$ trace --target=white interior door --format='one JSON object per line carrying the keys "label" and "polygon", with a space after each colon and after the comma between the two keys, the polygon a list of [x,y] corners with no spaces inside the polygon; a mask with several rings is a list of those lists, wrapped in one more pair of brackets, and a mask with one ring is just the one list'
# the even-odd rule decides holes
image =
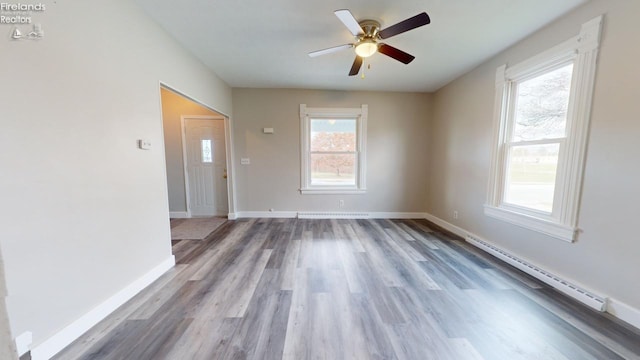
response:
{"label": "white interior door", "polygon": [[204,216],[227,215],[228,209],[226,171],[226,153],[224,119],[209,119],[184,117],[185,146],[185,161],[186,167],[188,205],[192,216]]}

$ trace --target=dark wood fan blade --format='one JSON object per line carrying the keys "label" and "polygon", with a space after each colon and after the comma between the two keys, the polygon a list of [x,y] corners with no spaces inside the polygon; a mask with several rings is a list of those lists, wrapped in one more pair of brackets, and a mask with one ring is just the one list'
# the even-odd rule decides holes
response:
{"label": "dark wood fan blade", "polygon": [[335,10],[334,13],[340,20],[349,30],[354,36],[362,35],[364,32],[358,22],[354,17],[351,12],[347,9]]}
{"label": "dark wood fan blade", "polygon": [[397,60],[405,64],[408,64],[415,59],[415,57],[394,47],[384,44],[380,44],[377,51]]}
{"label": "dark wood fan blade", "polygon": [[378,34],[381,39],[385,39],[402,33],[413,29],[422,26],[426,25],[430,23],[430,19],[426,12],[424,12],[412,17],[407,19],[380,31]]}
{"label": "dark wood fan blade", "polygon": [[349,73],[349,76],[353,76],[358,74],[362,65],[363,61],[363,58],[359,56],[356,56],[355,60]]}
{"label": "dark wood fan blade", "polygon": [[337,46],[321,50],[314,51],[307,54],[311,57],[314,57],[327,54],[336,52],[345,49],[354,47],[353,46],[353,44],[345,44],[343,45]]}

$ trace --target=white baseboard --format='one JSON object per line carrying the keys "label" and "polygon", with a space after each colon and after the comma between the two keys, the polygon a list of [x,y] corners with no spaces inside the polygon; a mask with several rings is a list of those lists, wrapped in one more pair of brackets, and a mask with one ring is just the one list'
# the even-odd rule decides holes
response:
{"label": "white baseboard", "polygon": [[228,213],[227,216],[228,220],[236,220],[238,218],[238,214],[236,213]]}
{"label": "white baseboard", "polygon": [[[635,327],[640,329],[640,310],[614,299],[609,297],[606,305],[604,311],[621,320]],[[426,219],[443,228],[455,234],[464,238],[471,237],[480,238],[480,237],[459,227],[437,217],[427,213]]]}
{"label": "white baseboard", "polygon": [[626,322],[639,329],[640,329],[640,310],[632,307],[613,298],[609,298],[606,311],[612,315]]}
{"label": "white baseboard", "polygon": [[370,213],[366,212],[332,212],[302,211],[297,213],[297,217],[301,219],[370,219]]}
{"label": "white baseboard", "polygon": [[[234,219],[239,218],[297,218],[295,217],[310,218],[304,215],[312,213],[316,216],[312,218],[361,218],[384,219],[425,219],[429,214],[417,212],[348,212],[298,211],[244,211],[242,212],[234,213]],[[232,213],[229,214],[229,219],[231,219]]]}
{"label": "white baseboard", "polygon": [[106,317],[149,285],[170,269],[175,265],[175,257],[172,255],[144,275],[115,294],[92,310],[82,316],[70,324],[54,335],[32,349],[31,354],[33,360],[47,360],[59,352],[78,338],[88,330]]}
{"label": "white baseboard", "polygon": [[410,212],[369,212],[370,218],[375,219],[422,219],[426,218],[427,214],[426,213]]}
{"label": "white baseboard", "polygon": [[297,218],[297,212],[293,211],[243,211],[237,213],[237,218]]}
{"label": "white baseboard", "polygon": [[[186,219],[194,217],[188,212],[170,212],[170,218],[173,219]],[[210,216],[227,216],[231,220],[230,216],[232,216],[232,213],[221,212],[217,212],[213,215],[199,215],[195,217]]]}
{"label": "white baseboard", "polygon": [[190,218],[188,212],[170,212],[170,218]]}

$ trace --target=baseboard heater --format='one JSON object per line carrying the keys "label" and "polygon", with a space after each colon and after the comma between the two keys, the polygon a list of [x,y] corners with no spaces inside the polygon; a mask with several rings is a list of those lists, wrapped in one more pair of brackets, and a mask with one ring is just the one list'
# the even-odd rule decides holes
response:
{"label": "baseboard heater", "polygon": [[538,267],[520,259],[484,241],[468,235],[467,234],[466,241],[488,253],[500,259],[551,286],[556,289],[594,309],[602,312],[606,311],[607,299],[577,286],[550,273]]}
{"label": "baseboard heater", "polygon": [[303,219],[367,219],[370,217],[368,213],[352,212],[298,212],[298,218]]}

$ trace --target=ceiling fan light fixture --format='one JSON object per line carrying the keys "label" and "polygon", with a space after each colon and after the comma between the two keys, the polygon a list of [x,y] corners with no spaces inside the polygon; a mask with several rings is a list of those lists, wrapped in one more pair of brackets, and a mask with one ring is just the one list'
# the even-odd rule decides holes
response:
{"label": "ceiling fan light fixture", "polygon": [[371,39],[362,39],[355,47],[355,51],[357,55],[364,58],[369,57],[376,53],[378,50],[378,44],[374,41]]}
{"label": "ceiling fan light fixture", "polygon": [[334,12],[339,19],[355,37],[355,43],[341,45],[321,50],[310,52],[308,56],[313,57],[321,55],[333,53],[348,48],[354,48],[356,55],[352,66],[348,74],[352,76],[359,74],[361,68],[364,63],[366,58],[371,56],[378,52],[407,65],[414,60],[414,56],[387,44],[378,42],[414,29],[426,25],[430,23],[430,19],[426,12],[424,12],[395,24],[384,29],[380,30],[380,24],[377,20],[367,19],[358,21],[348,9],[341,9]]}

